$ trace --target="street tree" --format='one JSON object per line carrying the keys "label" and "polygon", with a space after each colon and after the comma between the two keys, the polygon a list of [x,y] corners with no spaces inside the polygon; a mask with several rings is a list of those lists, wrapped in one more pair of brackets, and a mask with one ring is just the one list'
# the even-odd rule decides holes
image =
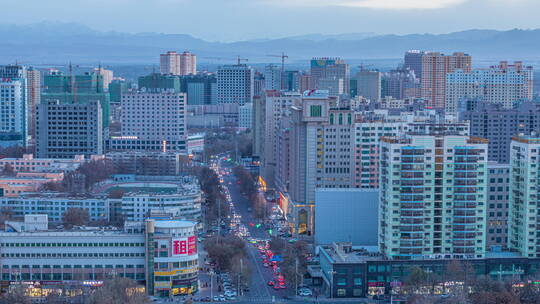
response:
{"label": "street tree", "polygon": [[89,214],[87,209],[70,207],[63,214],[63,224],[67,227],[86,225],[89,223]]}

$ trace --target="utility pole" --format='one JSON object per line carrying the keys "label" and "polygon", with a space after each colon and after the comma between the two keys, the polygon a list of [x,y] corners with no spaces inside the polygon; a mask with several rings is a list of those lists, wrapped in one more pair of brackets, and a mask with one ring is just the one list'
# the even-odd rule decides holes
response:
{"label": "utility pole", "polygon": [[294,295],[298,295],[298,258],[296,258],[295,261],[295,286],[296,284],[295,288],[295,292],[296,294]]}
{"label": "utility pole", "polygon": [[210,271],[210,276],[211,280],[210,284],[211,290],[210,289],[211,294],[210,299],[213,303],[213,277],[214,273],[213,269],[211,270]]}

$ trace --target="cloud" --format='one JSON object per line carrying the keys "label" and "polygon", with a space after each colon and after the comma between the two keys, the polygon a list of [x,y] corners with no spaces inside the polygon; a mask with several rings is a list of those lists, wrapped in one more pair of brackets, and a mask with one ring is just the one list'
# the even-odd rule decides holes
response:
{"label": "cloud", "polygon": [[[471,0],[265,0],[266,3],[271,4],[285,5],[302,6],[340,6],[379,9],[390,9],[394,10],[401,9],[438,9],[450,7],[464,3]],[[523,0],[509,0],[512,1],[525,1]]]}

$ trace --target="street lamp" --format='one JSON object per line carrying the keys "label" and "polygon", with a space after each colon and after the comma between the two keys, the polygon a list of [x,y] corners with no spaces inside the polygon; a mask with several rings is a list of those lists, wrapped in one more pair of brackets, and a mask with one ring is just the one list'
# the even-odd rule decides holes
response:
{"label": "street lamp", "polygon": [[211,288],[210,293],[211,291],[210,301],[213,302],[213,278],[214,272],[212,268],[210,271],[210,276],[211,280],[210,285]]}

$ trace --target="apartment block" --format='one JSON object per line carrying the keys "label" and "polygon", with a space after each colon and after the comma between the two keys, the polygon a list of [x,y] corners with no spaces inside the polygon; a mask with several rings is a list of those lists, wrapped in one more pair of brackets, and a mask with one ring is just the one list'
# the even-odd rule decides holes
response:
{"label": "apartment block", "polygon": [[382,137],[381,142],[380,174],[381,188],[379,209],[379,247],[381,252],[391,259],[457,258],[462,259],[481,258],[485,256],[488,192],[487,139],[457,135],[413,135],[405,138],[396,138]]}
{"label": "apartment block", "polygon": [[446,75],[446,99],[445,110],[448,112],[458,112],[460,101],[471,99],[479,99],[487,103],[501,104],[504,109],[512,109],[520,102],[533,99],[533,66],[526,66],[521,62],[516,62],[512,65],[504,60],[497,65],[492,66],[488,69],[480,69],[467,72],[463,70],[459,69]]}
{"label": "apartment block", "polygon": [[512,138],[510,150],[510,185],[509,204],[508,227],[508,249],[517,251],[524,257],[540,257],[540,247],[538,237],[538,228],[540,224],[538,214],[538,198],[540,195],[538,169],[540,165],[540,138],[535,134],[519,136]]}

